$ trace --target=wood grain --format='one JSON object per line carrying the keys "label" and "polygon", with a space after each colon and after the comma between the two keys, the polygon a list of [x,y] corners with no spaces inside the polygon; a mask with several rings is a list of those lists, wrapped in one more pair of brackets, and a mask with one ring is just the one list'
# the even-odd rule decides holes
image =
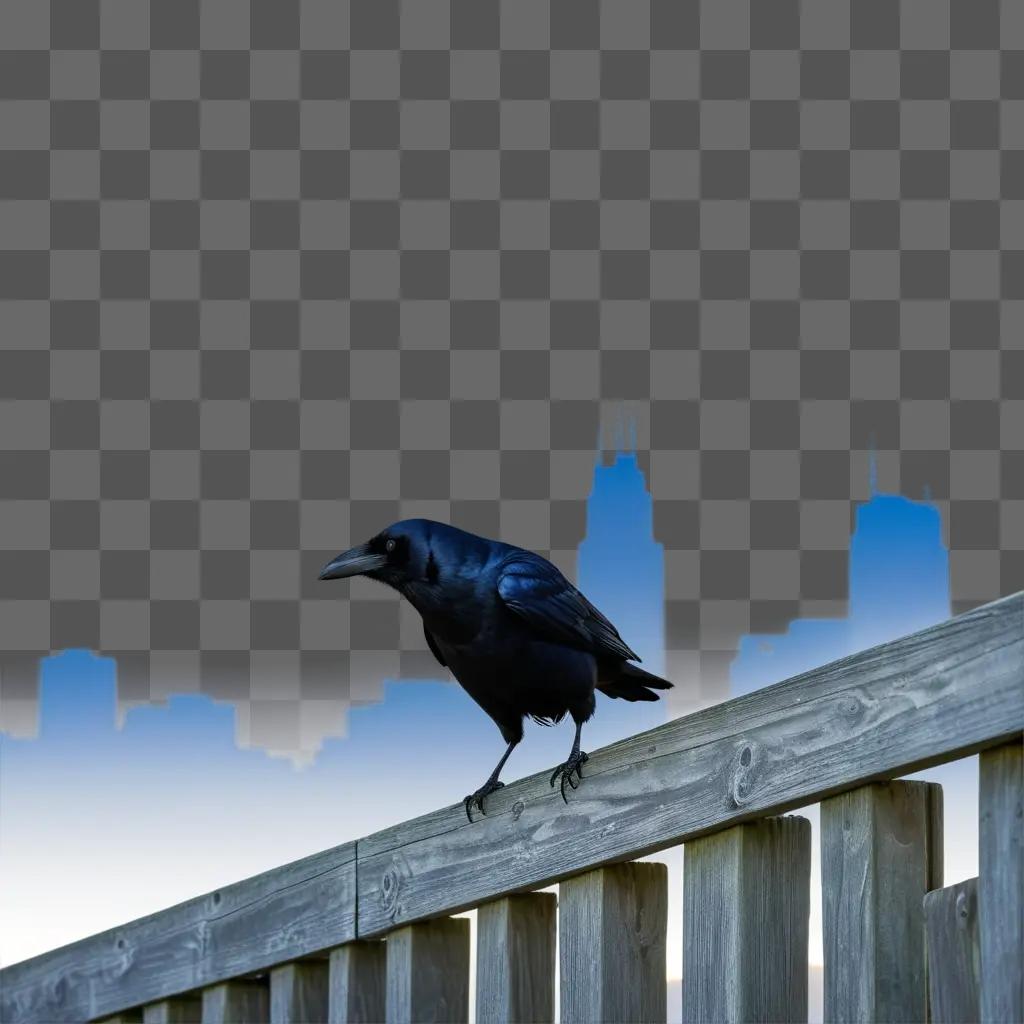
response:
{"label": "wood grain", "polygon": [[469,1020],[469,993],[470,923],[468,918],[440,918],[404,927],[389,935],[386,944],[386,1024],[455,1024]]}
{"label": "wood grain", "polygon": [[[372,938],[407,923],[467,909],[515,892],[533,890],[571,874],[651,853],[747,821],[799,807],[879,779],[889,778],[1005,744],[1024,731],[1024,593],[1011,596],[919,633],[839,661],[591,753],[581,787],[571,793],[568,807],[548,785],[547,772],[511,784],[489,798],[487,815],[467,824],[461,803],[280,868],[0,970],[0,1019],[13,1022],[93,1020],[360,939]],[[981,872],[979,898],[984,952],[986,886],[1020,886],[1020,838],[984,824],[983,850],[1010,850],[1005,879],[996,871]],[[1020,919],[1010,916],[1006,942],[991,944],[989,962],[1020,954]],[[1019,774],[992,793],[991,806],[1019,807]],[[994,903],[988,920],[1017,913],[1020,902]],[[1009,979],[1000,998],[1016,1010],[1022,997]]]}
{"label": "wood grain", "polygon": [[143,1007],[142,1019],[144,1024],[198,1024],[201,1020],[202,1000],[200,994],[189,994],[149,1004]]}
{"label": "wood grain", "polygon": [[886,644],[684,718],[591,753],[581,785],[564,804],[543,773],[511,784],[489,797],[487,815],[468,823],[461,803],[359,840],[358,904],[360,937],[382,934],[398,924],[468,908],[509,893],[539,888],[571,872],[650,853],[740,822],[796,808],[875,779],[890,778],[1005,742],[1024,727],[1024,595],[1015,595],[891,644]]}
{"label": "wood grain", "polygon": [[554,1021],[557,897],[552,893],[540,892],[514,895],[480,906],[477,917],[476,1008],[476,1024],[510,1024],[514,1022],[541,1024]]}
{"label": "wood grain", "polygon": [[355,843],[348,843],[291,863],[9,967],[0,972],[0,1020],[61,1022],[94,1019],[324,950],[355,938]]}
{"label": "wood grain", "polygon": [[204,989],[202,995],[202,1024],[262,1024],[269,1020],[269,989],[266,979],[258,980],[237,980],[225,982]]}
{"label": "wood grain", "polygon": [[977,902],[977,877],[961,883],[926,893],[924,906],[929,972],[930,1021],[934,1024],[973,1024],[980,1019],[979,985],[980,961]]}
{"label": "wood grain", "polygon": [[562,881],[559,892],[560,1021],[564,1024],[636,1022],[665,1022],[666,1013],[667,866],[657,863],[629,862],[598,869]]}
{"label": "wood grain", "polygon": [[810,898],[811,822],[800,816],[783,816],[746,823],[687,844],[684,852],[683,897],[683,1022],[806,1021],[808,1009],[807,968]]}
{"label": "wood grain", "polygon": [[891,1021],[922,1021],[928,1018],[923,900],[934,871],[932,853],[940,824],[930,819],[937,804],[932,783],[901,781],[868,785],[821,803],[821,863],[824,937],[825,1019],[836,1022]]}
{"label": "wood grain", "polygon": [[385,1016],[386,949],[383,939],[348,943],[330,952],[330,977],[329,1018],[330,1024],[379,1024]]}
{"label": "wood grain", "polygon": [[[927,827],[926,870],[926,892],[942,889],[944,880],[944,797],[942,786],[938,784],[931,784],[928,793],[928,806],[926,814]],[[926,1005],[927,1019],[931,1021],[930,973],[931,969],[926,942],[925,970],[926,974]]]}
{"label": "wood grain", "polygon": [[328,1016],[329,962],[325,959],[292,962],[273,968],[270,973],[270,1024],[326,1024]]}
{"label": "wood grain", "polygon": [[980,758],[979,785],[979,872],[978,887],[981,969],[981,1020],[987,1024],[1024,1021],[1024,846],[1024,748],[1019,741],[985,753]]}

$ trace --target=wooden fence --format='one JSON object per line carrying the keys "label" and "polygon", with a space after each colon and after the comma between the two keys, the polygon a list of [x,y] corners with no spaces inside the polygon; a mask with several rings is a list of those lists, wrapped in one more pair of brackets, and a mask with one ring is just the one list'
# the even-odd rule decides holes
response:
{"label": "wooden fence", "polygon": [[[488,799],[487,814],[468,824],[461,802],[6,968],[0,974],[0,1018],[4,1024],[96,1020],[247,1022],[465,1021],[469,1013],[470,921],[450,915],[478,906],[476,1021],[551,1021],[554,1016],[557,933],[561,1022],[666,1020],[667,870],[634,858],[684,842],[683,1015],[686,1021],[806,1021],[810,830],[807,819],[782,813],[820,801],[826,1021],[1024,1021],[1024,831],[1021,734],[1024,727],[1024,597],[1021,592],[934,627],[656,728],[590,754],[584,782],[566,807],[544,773],[509,785]],[[942,889],[942,794],[939,786],[893,778],[980,752],[979,878]],[[555,895],[532,891],[558,881]]]}

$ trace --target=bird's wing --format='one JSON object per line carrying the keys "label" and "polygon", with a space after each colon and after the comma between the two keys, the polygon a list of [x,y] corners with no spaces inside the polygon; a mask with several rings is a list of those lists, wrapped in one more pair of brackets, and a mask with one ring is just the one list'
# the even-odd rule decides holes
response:
{"label": "bird's wing", "polygon": [[447,663],[440,650],[433,635],[424,622],[424,634],[428,647],[441,666],[447,667]]}
{"label": "bird's wing", "polygon": [[611,655],[628,660],[642,660],[625,643],[612,623],[549,562],[529,552],[518,552],[503,565],[497,580],[497,590],[505,606],[523,619],[540,635],[547,639],[597,654]]}

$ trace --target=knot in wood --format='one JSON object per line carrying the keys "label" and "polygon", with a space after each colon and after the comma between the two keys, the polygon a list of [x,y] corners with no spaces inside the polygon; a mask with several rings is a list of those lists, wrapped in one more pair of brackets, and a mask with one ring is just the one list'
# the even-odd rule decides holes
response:
{"label": "knot in wood", "polygon": [[50,1000],[57,1005],[62,1005],[66,1002],[68,995],[69,983],[67,977],[61,975],[53,983],[50,989]]}
{"label": "knot in wood", "polygon": [[517,799],[512,806],[512,817],[513,821],[517,821],[520,817],[525,809],[525,804],[521,799]]}
{"label": "knot in wood", "polygon": [[114,984],[132,967],[135,957],[134,949],[123,936],[118,936],[114,944],[114,949],[110,958],[105,958],[100,968],[100,976],[105,983]]}
{"label": "knot in wood", "polygon": [[400,885],[400,877],[393,864],[385,871],[381,881],[380,898],[382,909],[389,917],[394,917],[397,910],[397,904]]}
{"label": "knot in wood", "polygon": [[754,785],[755,750],[754,745],[745,743],[741,748],[734,764],[729,787],[729,797],[734,807],[739,808],[749,803]]}
{"label": "knot in wood", "polygon": [[966,927],[970,912],[969,900],[966,892],[961,891],[957,896],[956,901],[956,913],[959,927]]}

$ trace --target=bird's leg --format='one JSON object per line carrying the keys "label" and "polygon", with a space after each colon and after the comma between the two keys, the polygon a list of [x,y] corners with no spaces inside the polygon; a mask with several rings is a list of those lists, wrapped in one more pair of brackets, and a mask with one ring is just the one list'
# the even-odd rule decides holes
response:
{"label": "bird's leg", "polygon": [[504,783],[498,780],[499,774],[512,751],[519,741],[515,740],[509,743],[506,750],[488,779],[479,789],[464,798],[464,805],[469,822],[472,822],[471,808],[474,804],[484,813],[484,800],[486,796],[503,787]]}
{"label": "bird's leg", "polygon": [[560,789],[563,800],[567,803],[565,788],[567,781],[572,789],[577,788],[578,782],[573,779],[574,771],[580,781],[582,780],[581,765],[588,760],[588,755],[580,749],[582,722],[576,722],[576,729],[574,741],[567,761],[557,767],[551,776],[550,785],[554,787],[556,778],[561,777]]}

